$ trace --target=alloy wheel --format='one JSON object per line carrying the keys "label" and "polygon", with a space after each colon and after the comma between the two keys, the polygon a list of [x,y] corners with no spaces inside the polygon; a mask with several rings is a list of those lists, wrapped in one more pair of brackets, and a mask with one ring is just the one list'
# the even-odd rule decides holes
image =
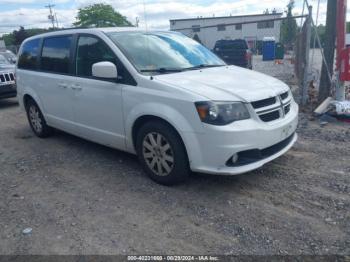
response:
{"label": "alloy wheel", "polygon": [[166,176],[170,174],[174,167],[174,156],[173,151],[170,144],[164,136],[159,133],[154,132],[147,134],[144,138],[142,146],[142,151],[144,159],[147,165],[152,171],[154,173],[159,176]]}
{"label": "alloy wheel", "polygon": [[42,131],[43,126],[42,124],[42,120],[40,116],[40,113],[37,107],[33,105],[31,105],[29,109],[29,118],[33,128],[37,133],[41,133]]}

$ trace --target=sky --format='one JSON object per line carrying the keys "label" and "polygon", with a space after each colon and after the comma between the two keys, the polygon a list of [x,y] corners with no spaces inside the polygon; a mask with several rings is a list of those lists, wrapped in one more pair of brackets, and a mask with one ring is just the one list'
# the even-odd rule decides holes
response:
{"label": "sky", "polygon": [[[22,26],[26,28],[46,28],[50,26],[48,18],[49,11],[45,6],[49,4],[55,4],[54,11],[57,15],[58,22],[60,27],[70,27],[75,20],[78,9],[93,3],[104,3],[111,4],[118,12],[127,17],[130,22],[134,24],[138,16],[140,22],[140,26],[144,26],[146,20],[148,28],[169,29],[169,19],[178,19],[196,17],[201,16],[205,17],[233,15],[258,14],[267,9],[281,11],[282,13],[290,0],[190,0],[179,0],[175,1],[169,0],[0,0],[0,35],[10,32]],[[320,0],[319,23],[325,23],[327,0]],[[296,0],[296,6],[294,10],[295,15],[302,14],[302,4],[304,0]],[[314,5],[314,18],[316,21],[316,15],[318,0],[308,0],[310,5]]]}

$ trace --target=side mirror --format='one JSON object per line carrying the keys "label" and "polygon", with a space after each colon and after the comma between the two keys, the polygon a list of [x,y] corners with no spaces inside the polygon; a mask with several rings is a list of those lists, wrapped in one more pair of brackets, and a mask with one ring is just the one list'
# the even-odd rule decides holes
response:
{"label": "side mirror", "polygon": [[98,78],[115,79],[117,78],[118,74],[116,66],[111,62],[105,61],[107,62],[99,62],[92,65],[92,74],[93,76]]}

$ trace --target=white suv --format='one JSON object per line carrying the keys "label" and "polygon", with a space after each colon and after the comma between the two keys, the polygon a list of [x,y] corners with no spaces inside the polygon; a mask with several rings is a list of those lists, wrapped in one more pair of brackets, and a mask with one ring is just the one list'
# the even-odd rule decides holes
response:
{"label": "white suv", "polygon": [[149,176],[159,183],[169,185],[183,181],[191,171],[214,174],[233,175],[244,173],[258,168],[283,154],[291,148],[297,139],[296,130],[298,119],[298,108],[287,85],[269,76],[234,66],[228,66],[210,51],[198,43],[179,33],[164,31],[143,31],[132,28],[110,28],[106,29],[79,29],[60,31],[37,36],[27,39],[21,46],[17,68],[18,97],[22,108],[26,110],[30,125],[38,137],[48,137],[55,128],[104,145],[136,154]]}

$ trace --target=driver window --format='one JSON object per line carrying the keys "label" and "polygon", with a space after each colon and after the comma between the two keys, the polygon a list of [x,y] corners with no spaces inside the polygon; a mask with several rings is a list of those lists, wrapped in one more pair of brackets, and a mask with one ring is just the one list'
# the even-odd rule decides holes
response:
{"label": "driver window", "polygon": [[97,38],[89,36],[80,36],[78,40],[76,60],[76,75],[83,77],[92,77],[92,65],[97,62],[108,61],[114,63],[117,67],[116,60],[116,56],[110,48],[101,40]]}

